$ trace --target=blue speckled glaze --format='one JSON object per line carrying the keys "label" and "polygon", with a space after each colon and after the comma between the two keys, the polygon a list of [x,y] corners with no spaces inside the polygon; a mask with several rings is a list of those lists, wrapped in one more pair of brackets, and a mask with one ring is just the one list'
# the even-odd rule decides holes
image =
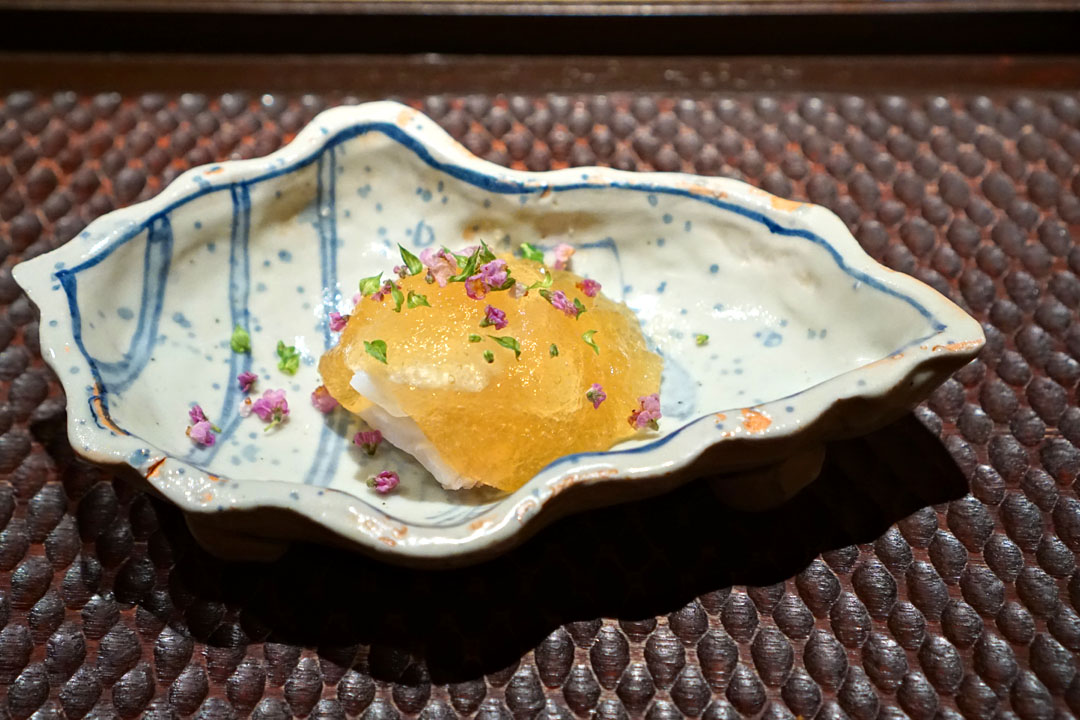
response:
{"label": "blue speckled glaze", "polygon": [[[107,233],[81,235],[94,251],[49,267],[70,316],[72,343],[92,378],[85,395],[86,422],[147,445],[125,459],[141,469],[163,453],[248,489],[247,481],[275,480],[295,486],[285,500],[300,503],[323,487],[356,498],[377,517],[419,528],[459,528],[505,505],[498,492],[444,492],[410,456],[386,445],[370,458],[350,442],[363,423],[339,409],[325,416],[313,409],[307,395],[318,385],[317,359],[337,341],[326,320],[330,311],[349,312],[357,281],[397,264],[396,246],[461,248],[482,239],[503,253],[526,241],[548,251],[564,241],[577,247],[572,268],[603,283],[604,293],[635,310],[651,347],[665,359],[662,394],[664,416],[659,434],[603,452],[561,457],[545,473],[599,465],[630,456],[645,458],[679,445],[702,423],[727,435],[738,422],[713,419],[720,410],[787,399],[780,414],[799,415],[801,393],[844,373],[917,346],[946,327],[926,301],[855,262],[796,213],[786,216],[746,198],[652,177],[568,171],[549,181],[482,168],[443,149],[435,153],[421,135],[438,131],[386,117],[318,126],[319,143],[248,165],[257,170],[221,183],[216,165],[190,177],[190,186],[140,219]],[[287,389],[291,411],[288,423],[266,434],[258,418],[240,416],[244,398],[234,378],[247,369],[259,375],[256,394],[270,388]],[[214,446],[197,447],[185,435],[187,409],[198,402],[222,429]],[[296,377],[279,372],[274,349],[278,340],[297,347],[303,360]],[[364,481],[383,469],[400,472],[403,482],[392,496],[377,496]],[[252,354],[232,353],[228,339],[237,325],[252,336]],[[862,322],[862,316],[890,316],[891,327]],[[546,490],[540,486],[522,492],[542,505]],[[697,346],[694,337],[709,334],[708,346]],[[201,499],[209,509],[233,506]]]}

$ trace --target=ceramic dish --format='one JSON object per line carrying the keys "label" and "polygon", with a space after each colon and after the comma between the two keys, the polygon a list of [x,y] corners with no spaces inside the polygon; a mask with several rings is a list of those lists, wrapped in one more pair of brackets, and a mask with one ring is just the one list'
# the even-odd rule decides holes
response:
{"label": "ceramic dish", "polygon": [[[41,310],[41,350],[67,391],[69,436],[76,451],[99,463],[127,463],[184,512],[201,540],[224,554],[249,556],[268,550],[267,539],[312,538],[359,547],[401,562],[465,563],[509,546],[562,512],[659,492],[692,476],[771,468],[727,483],[786,497],[812,477],[824,441],[867,431],[898,416],[974,355],[984,342],[979,324],[931,288],[873,262],[836,216],[823,208],[777,198],[737,181],[677,174],[643,174],[588,167],[527,174],[477,159],[431,121],[409,107],[385,102],[333,109],[320,115],[291,143],[269,157],[201,167],[182,175],[154,199],[104,216],[58,250],[18,265],[14,276]],[[574,270],[602,281],[605,293],[634,309],[651,344],[665,357],[660,433],[613,449],[559,458],[515,493],[445,491],[408,455],[388,447],[369,458],[349,442],[358,422],[340,409],[324,417],[307,400],[318,381],[317,359],[336,340],[326,321],[330,310],[348,312],[358,279],[396,264],[397,242],[416,251],[433,245],[462,246],[481,238],[500,251],[528,242],[547,249],[562,241],[575,245]],[[293,413],[285,426],[266,434],[257,418],[241,418],[235,376],[246,369],[257,373],[263,386],[287,389]],[[185,436],[188,408],[197,401],[224,430],[214,447],[199,447]],[[288,378],[276,369],[275,345],[280,338],[303,351],[300,373]],[[394,493],[382,497],[367,487],[364,480],[383,469],[398,470],[403,481]],[[251,331],[252,354],[231,353],[228,338],[235,323]],[[700,332],[711,336],[704,347],[694,342]]]}

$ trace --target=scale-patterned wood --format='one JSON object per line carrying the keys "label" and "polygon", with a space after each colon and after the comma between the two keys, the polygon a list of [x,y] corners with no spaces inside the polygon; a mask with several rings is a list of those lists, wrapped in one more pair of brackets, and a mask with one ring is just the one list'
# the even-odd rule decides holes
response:
{"label": "scale-patterned wood", "polygon": [[225,564],[200,551],[174,510],[146,495],[131,475],[91,466],[74,456],[64,434],[64,397],[40,357],[35,312],[10,278],[11,265],[64,243],[104,212],[153,195],[185,168],[217,160],[258,156],[278,148],[321,108],[350,98],[311,96],[10,94],[0,104],[0,699],[10,718],[43,717],[346,717],[761,717],[1064,718],[1080,712],[1080,574],[1075,569],[1080,543],[1080,414],[1075,388],[1080,377],[1080,246],[1080,103],[1076,94],[1009,94],[994,95],[817,96],[783,92],[685,98],[634,95],[428,97],[411,100],[476,153],[501,164],[536,170],[595,163],[636,170],[679,170],[739,177],[780,195],[812,200],[836,210],[875,258],[934,285],[985,322],[986,350],[904,422],[832,450],[824,478],[785,508],[755,516],[727,510],[699,482],[658,501],[604,510],[562,522],[499,562],[451,573],[421,573],[391,568],[339,551],[300,547],[272,566]]}

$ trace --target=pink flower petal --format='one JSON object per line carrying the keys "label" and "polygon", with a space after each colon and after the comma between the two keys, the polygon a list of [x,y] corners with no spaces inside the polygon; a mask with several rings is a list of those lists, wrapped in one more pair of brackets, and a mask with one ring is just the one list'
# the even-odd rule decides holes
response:
{"label": "pink flower petal", "polygon": [[568,267],[570,259],[575,252],[575,248],[569,244],[561,243],[555,247],[554,252],[556,260],[553,266],[555,270],[563,270]]}
{"label": "pink flower petal", "polygon": [[392,471],[382,471],[368,481],[369,486],[374,488],[378,493],[383,494],[391,492],[399,484],[400,479],[397,473]]}
{"label": "pink flower petal", "polygon": [[216,437],[212,430],[211,423],[205,419],[197,422],[188,429],[187,433],[190,438],[199,445],[208,446],[214,445],[216,441]]}
{"label": "pink flower petal", "polygon": [[246,393],[250,392],[258,377],[256,374],[249,371],[243,371],[237,377],[237,381],[242,392]]}
{"label": "pink flower petal", "polygon": [[589,279],[585,279],[575,285],[588,297],[595,297],[601,289],[601,284],[595,280]]}
{"label": "pink flower petal", "polygon": [[320,385],[311,393],[311,402],[316,409],[325,414],[329,413],[337,407],[338,403],[331,395],[324,385]]}

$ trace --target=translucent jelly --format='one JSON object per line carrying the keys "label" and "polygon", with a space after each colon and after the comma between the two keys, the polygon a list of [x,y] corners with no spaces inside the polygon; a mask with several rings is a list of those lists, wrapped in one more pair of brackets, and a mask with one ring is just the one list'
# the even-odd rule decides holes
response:
{"label": "translucent jelly", "polygon": [[[389,294],[361,299],[350,316],[338,345],[324,355],[319,365],[327,390],[347,409],[358,414],[401,449],[414,455],[447,487],[468,487],[479,483],[514,491],[554,459],[573,453],[604,450],[641,432],[628,422],[641,397],[659,392],[662,359],[648,350],[637,319],[627,307],[599,295],[588,297],[578,285],[584,280],[571,272],[546,270],[540,262],[504,257],[520,292],[491,290],[481,299],[470,298],[463,282],[448,282],[444,288],[421,273],[398,280],[401,297],[407,298],[396,312],[397,300]],[[576,318],[559,309],[558,290],[585,308]],[[482,326],[490,306],[505,313],[506,327]],[[550,288],[533,288],[521,297],[520,290],[543,279],[545,271],[552,273]],[[597,408],[587,394],[596,382],[606,395]],[[385,363],[381,357],[380,341],[385,344]]]}

